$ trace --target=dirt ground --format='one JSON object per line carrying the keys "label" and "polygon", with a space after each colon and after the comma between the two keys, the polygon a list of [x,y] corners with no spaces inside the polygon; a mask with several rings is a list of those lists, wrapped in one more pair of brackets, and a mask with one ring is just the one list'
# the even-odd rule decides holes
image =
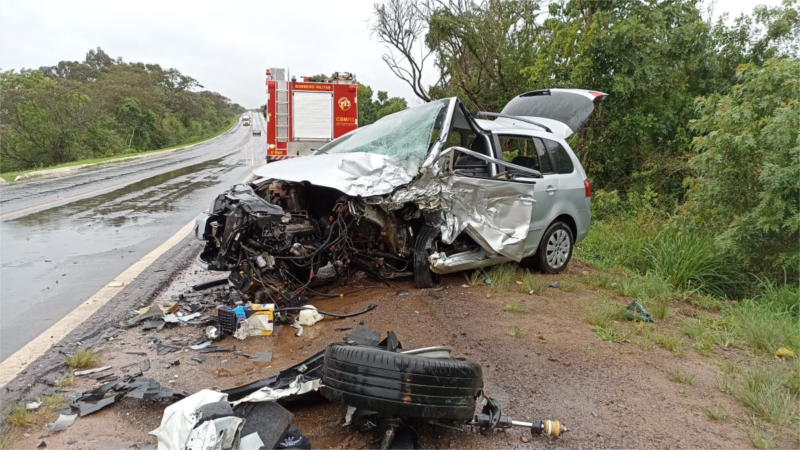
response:
{"label": "dirt ground", "polygon": [[[336,320],[328,318],[312,327],[306,327],[300,338],[290,326],[278,326],[272,337],[253,337],[240,341],[227,336],[218,346],[233,346],[247,354],[272,350],[273,362],[259,364],[231,353],[206,353],[206,362],[190,365],[197,352],[189,350],[158,356],[154,345],[146,342],[153,335],[168,345],[174,340],[196,340],[203,327],[177,326],[156,332],[130,328],[105,344],[101,364],[113,366],[114,373],[124,376],[123,367],[149,358],[152,368],[143,374],[171,388],[191,393],[204,389],[227,389],[268,377],[324,349],[328,344],[342,341],[346,332],[335,329],[356,326],[360,321],[383,334],[394,329],[405,348],[445,345],[453,347],[453,354],[482,364],[486,393],[502,402],[505,411],[516,420],[558,419],[571,430],[557,441],[537,436],[523,443],[528,431],[517,429],[483,435],[427,426],[420,430],[422,448],[751,448],[744,407],[716,388],[720,361],[742,357],[734,349],[707,359],[689,351],[682,359],[661,348],[644,349],[631,343],[611,343],[598,340],[584,318],[585,307],[602,293],[581,281],[593,270],[574,261],[566,273],[554,276],[537,275],[547,282],[568,281],[575,289],[550,288],[542,295],[522,293],[517,285],[505,292],[490,294],[487,285],[468,287],[462,275],[446,276],[438,289],[414,290],[408,281],[395,286],[365,289],[345,297],[310,301],[321,310],[342,313],[355,312],[374,302],[378,308],[356,318]],[[147,434],[161,423],[163,404],[126,398],[100,412],[78,420],[67,431],[52,433],[44,426],[27,430],[28,437],[19,434],[9,447],[32,449],[43,439],[49,448],[90,449],[137,448],[155,448],[156,438]],[[372,433],[351,433],[343,426],[345,406],[324,403],[290,410],[295,414],[294,424],[310,439],[314,448],[377,448]],[[196,283],[220,277],[188,268],[153,301],[168,300]],[[711,421],[699,408],[720,404],[729,413],[726,421]],[[696,376],[693,385],[681,385],[671,380],[668,373],[676,369]],[[376,284],[365,277],[333,291],[347,292],[358,286]],[[67,390],[80,392],[93,387],[91,380],[81,379]],[[504,304],[520,304],[522,312],[504,312]],[[673,313],[679,318],[693,313],[688,306]],[[631,300],[606,293],[605,297],[623,304]],[[655,325],[658,332],[673,327],[672,321]],[[145,357],[125,352],[145,352]],[[410,291],[410,295],[397,295],[402,290]]]}

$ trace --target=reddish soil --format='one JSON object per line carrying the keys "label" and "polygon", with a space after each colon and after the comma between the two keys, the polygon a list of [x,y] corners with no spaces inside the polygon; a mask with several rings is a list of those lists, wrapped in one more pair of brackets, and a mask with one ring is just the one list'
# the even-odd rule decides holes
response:
{"label": "reddish soil", "polygon": [[[115,373],[124,375],[120,368],[146,358],[124,352],[146,352],[153,368],[144,374],[172,388],[192,393],[204,388],[227,389],[270,376],[324,349],[330,343],[341,342],[346,332],[333,329],[358,325],[359,320],[379,332],[396,331],[405,348],[450,345],[454,354],[482,364],[487,394],[502,401],[505,411],[518,420],[558,419],[571,430],[557,441],[535,436],[526,444],[521,438],[530,434],[521,428],[483,435],[430,427],[420,429],[422,448],[751,448],[744,408],[716,388],[720,361],[726,354],[703,358],[690,349],[682,359],[661,348],[643,349],[631,343],[611,343],[598,340],[583,317],[587,304],[599,298],[599,293],[580,281],[591,270],[573,261],[567,274],[541,277],[548,282],[569,280],[577,289],[570,293],[552,287],[543,295],[522,294],[515,285],[507,292],[489,295],[488,286],[463,287],[463,276],[446,277],[439,289],[417,290],[402,282],[399,288],[372,288],[341,298],[312,301],[319,309],[334,312],[354,312],[374,302],[379,308],[360,317],[338,320],[325,319],[296,337],[293,327],[278,326],[273,337],[252,337],[242,342],[227,336],[219,345],[232,346],[248,354],[264,351],[274,351],[273,362],[261,365],[229,353],[206,353],[207,361],[193,366],[188,362],[197,352],[190,350],[159,356],[146,339],[154,334],[131,327],[106,345],[101,364],[114,366]],[[159,425],[164,405],[127,398],[94,415],[79,419],[65,432],[52,433],[44,426],[31,429],[12,444],[13,448],[34,448],[43,439],[49,448],[90,449],[128,448],[139,442],[141,448],[155,448],[156,438],[147,434]],[[343,425],[345,407],[334,403],[293,409],[295,424],[309,437],[314,448],[376,448],[372,433],[350,433]],[[155,300],[165,300],[198,282],[216,278],[221,274],[198,273],[191,267]],[[196,340],[202,328],[184,325],[163,330],[155,335],[168,345],[172,339]],[[712,421],[699,410],[702,406],[721,405],[728,413],[728,420]],[[695,375],[694,383],[688,387],[671,381],[668,372],[675,369]],[[344,292],[373,281],[362,278],[336,290]],[[524,312],[503,312],[503,306],[509,302],[522,305]],[[69,390],[82,391],[92,387],[90,380],[81,380]],[[671,329],[672,320],[655,325],[658,332]],[[518,338],[508,334],[513,327],[519,327]],[[396,295],[401,288],[411,291],[409,296]],[[616,298],[620,304],[630,299]]]}

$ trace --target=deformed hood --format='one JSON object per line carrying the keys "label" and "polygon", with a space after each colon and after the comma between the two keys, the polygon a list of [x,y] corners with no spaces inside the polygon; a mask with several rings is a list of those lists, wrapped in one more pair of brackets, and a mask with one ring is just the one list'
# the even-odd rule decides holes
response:
{"label": "deformed hood", "polygon": [[320,154],[309,157],[297,158],[271,163],[255,169],[256,183],[269,179],[276,179],[297,182],[307,181],[314,185],[336,189],[350,196],[368,196],[389,194],[397,187],[408,184],[413,178],[398,160],[391,157],[374,153],[354,152],[356,153]]}
{"label": "deformed hood", "polygon": [[541,118],[561,123],[567,126],[570,130],[559,130],[558,134],[565,138],[575,132],[588,120],[594,109],[595,101],[600,100],[608,94],[600,92],[580,89],[545,89],[525,93],[517,96],[508,102],[501,112],[503,115],[520,117]]}

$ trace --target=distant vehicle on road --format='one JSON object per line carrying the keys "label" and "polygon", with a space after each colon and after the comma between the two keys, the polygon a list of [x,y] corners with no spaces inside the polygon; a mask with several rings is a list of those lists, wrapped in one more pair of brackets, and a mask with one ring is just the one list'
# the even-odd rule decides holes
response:
{"label": "distant vehicle on road", "polygon": [[250,116],[248,115],[243,115],[242,118],[243,126],[250,126]]}
{"label": "distant vehicle on road", "polygon": [[252,135],[254,136],[259,135],[257,136],[261,136],[262,133],[260,129],[253,129]]}

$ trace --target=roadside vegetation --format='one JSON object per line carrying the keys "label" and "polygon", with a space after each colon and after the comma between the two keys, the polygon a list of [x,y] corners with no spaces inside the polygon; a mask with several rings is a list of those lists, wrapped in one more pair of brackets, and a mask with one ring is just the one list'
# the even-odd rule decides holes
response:
{"label": "roadside vegetation", "polygon": [[100,160],[178,146],[208,138],[230,127],[233,119],[245,109],[218,93],[205,90],[197,80],[173,68],[165,69],[157,64],[128,63],[119,58],[113,58],[99,48],[88,51],[84,61],[62,61],[53,66],[0,72],[0,101],[3,105],[0,115],[0,171],[7,180],[14,173],[62,165],[84,160]]}
{"label": "roadside vegetation", "polygon": [[[599,340],[636,344],[644,351],[662,347],[680,359],[694,353],[705,359],[733,349],[746,355],[723,378],[720,387],[748,408],[751,440],[759,449],[774,446],[776,437],[798,427],[800,334],[800,207],[800,100],[800,14],[796,0],[786,0],[779,6],[759,6],[735,19],[724,14],[713,22],[701,2],[643,2],[632,0],[609,2],[511,2],[443,1],[414,6],[411,0],[392,0],[374,6],[374,34],[390,48],[383,60],[424,101],[459,95],[471,111],[500,111],[512,97],[532,89],[578,87],[608,93],[586,126],[569,140],[593,185],[591,233],[575,250],[574,259],[597,268],[579,281],[597,291],[597,299],[585,307],[584,319]],[[491,297],[520,283],[520,291],[543,293],[543,284],[503,266],[489,271]],[[633,322],[623,303],[638,299],[657,323]],[[713,420],[730,419],[730,414],[712,404],[704,413]],[[670,374],[688,396],[689,375]],[[561,291],[582,289],[571,280],[561,280]],[[428,56],[437,61],[432,67],[421,64]],[[430,87],[423,79],[440,79]],[[506,302],[506,312],[516,307]]]}
{"label": "roadside vegetation", "polygon": [[35,429],[42,427],[47,423],[53,421],[57,417],[56,408],[61,405],[67,403],[66,397],[59,393],[39,397],[33,402],[41,404],[35,409],[28,409],[25,403],[20,403],[13,406],[8,411],[3,417],[4,423],[0,437],[0,449],[10,449],[15,448],[14,443],[19,440],[24,433],[29,431],[33,433]]}
{"label": "roadside vegetation", "polygon": [[92,367],[98,364],[100,357],[92,348],[81,347],[76,349],[73,353],[66,356],[66,364],[71,369],[84,369]]}

